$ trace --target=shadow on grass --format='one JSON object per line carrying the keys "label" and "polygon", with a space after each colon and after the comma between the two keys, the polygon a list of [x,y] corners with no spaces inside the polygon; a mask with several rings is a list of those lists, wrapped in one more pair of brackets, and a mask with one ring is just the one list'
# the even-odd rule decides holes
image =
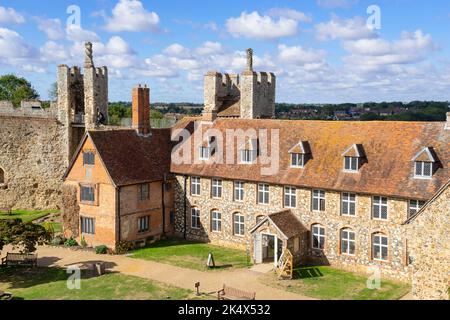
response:
{"label": "shadow on grass", "polygon": [[318,278],[323,277],[323,275],[321,271],[318,268],[314,267],[307,267],[303,268],[294,270],[293,279],[301,279],[314,278]]}
{"label": "shadow on grass", "polygon": [[207,270],[222,270],[231,268],[234,266],[231,264],[227,264],[225,265],[217,265],[214,267],[206,267]]}
{"label": "shadow on grass", "polygon": [[160,240],[148,246],[142,248],[138,248],[133,251],[139,251],[140,249],[153,248],[173,247],[191,245],[207,244],[208,243],[198,241],[194,241],[186,240],[175,238],[168,238],[166,239]]}

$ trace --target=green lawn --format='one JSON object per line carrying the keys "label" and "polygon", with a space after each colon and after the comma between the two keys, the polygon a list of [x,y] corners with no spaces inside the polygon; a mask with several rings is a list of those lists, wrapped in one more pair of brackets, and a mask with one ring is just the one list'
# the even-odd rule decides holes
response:
{"label": "green lawn", "polygon": [[10,215],[3,212],[0,212],[0,219],[20,219],[24,222],[31,222],[35,220],[43,217],[49,214],[60,212],[57,210],[52,210],[34,211],[18,210],[14,210]]}
{"label": "green lawn", "polygon": [[65,269],[49,268],[22,269],[18,268],[0,268],[0,290],[7,291],[13,293],[15,299],[36,300],[182,300],[192,298],[192,291],[167,285],[146,279],[114,273],[110,273],[100,277],[87,278],[87,273],[83,273],[80,290],[69,290],[67,287],[67,280],[68,276]]}
{"label": "green lawn", "polygon": [[209,253],[212,251],[216,266],[215,270],[220,270],[232,268],[241,268],[249,266],[246,252],[239,250],[226,248],[209,244],[195,242],[191,242],[173,239],[159,241],[150,247],[136,250],[132,252],[132,257],[135,258],[155,261],[169,264],[185,268],[200,270],[209,270],[206,266]]}
{"label": "green lawn", "polygon": [[361,275],[336,269],[326,266],[321,266],[317,267],[303,267],[294,270],[294,280],[277,280],[277,276],[272,273],[262,276],[259,280],[267,285],[288,291],[315,298],[326,300],[393,300],[398,299],[405,295],[411,289],[407,285],[382,279],[381,288],[377,290],[368,289],[366,283],[368,278]]}

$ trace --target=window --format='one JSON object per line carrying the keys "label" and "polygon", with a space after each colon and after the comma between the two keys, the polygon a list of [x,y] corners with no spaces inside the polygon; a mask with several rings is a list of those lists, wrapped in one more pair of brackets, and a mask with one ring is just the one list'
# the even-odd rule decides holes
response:
{"label": "window", "polygon": [[0,184],[4,184],[5,182],[5,176],[4,171],[1,167],[0,170]]}
{"label": "window", "polygon": [[343,193],[342,195],[341,214],[344,215],[351,216],[355,216],[356,214],[356,194],[347,193]]}
{"label": "window", "polygon": [[148,231],[150,227],[150,216],[146,216],[144,217],[140,217],[138,220],[138,232],[140,233]]}
{"label": "window", "polygon": [[244,216],[241,214],[234,214],[234,234],[236,235],[243,236],[245,233],[245,228],[244,230],[245,224]]}
{"label": "window", "polygon": [[221,213],[217,211],[213,211],[211,214],[211,228],[213,232],[221,232]]}
{"label": "window", "polygon": [[237,181],[235,182],[234,183],[234,200],[237,201],[243,201],[244,199],[244,182]]}
{"label": "window", "polygon": [[138,197],[140,201],[144,201],[149,199],[149,184],[141,184],[143,185],[139,185],[138,190]]}
{"label": "window", "polygon": [[388,199],[385,197],[384,197],[377,196],[373,197],[373,218],[376,219],[387,220],[388,216]]}
{"label": "window", "polygon": [[206,147],[202,146],[201,148],[200,146],[200,160],[208,160],[210,157],[211,153],[211,149],[210,147]]}
{"label": "window", "polygon": [[192,177],[191,180],[191,195],[199,196],[201,193],[201,179],[198,177]]}
{"label": "window", "polygon": [[258,203],[261,204],[269,204],[269,185],[267,184],[258,184]]}
{"label": "window", "polygon": [[343,229],[345,230],[341,230],[341,254],[352,255],[356,254],[355,253],[356,244],[355,237],[356,239],[355,233],[349,229]]}
{"label": "window", "polygon": [[325,191],[321,190],[313,190],[312,205],[312,211],[325,211]]}
{"label": "window", "polygon": [[245,149],[240,151],[240,162],[245,164],[249,164],[253,163],[256,158],[256,153],[254,150],[246,149]]}
{"label": "window", "polygon": [[81,186],[80,195],[81,193],[81,202],[94,202],[95,200],[95,188],[93,187]]}
{"label": "window", "polygon": [[95,154],[92,152],[87,152],[83,153],[83,165],[95,165]]}
{"label": "window", "polygon": [[173,225],[175,221],[175,214],[174,210],[171,210],[170,213],[170,224],[171,224]]}
{"label": "window", "polygon": [[410,200],[409,203],[409,217],[412,217],[418,213],[425,203],[425,201],[414,200]]}
{"label": "window", "polygon": [[296,206],[296,188],[294,187],[285,187],[284,192],[284,203],[285,207],[290,208],[295,208]]}
{"label": "window", "polygon": [[221,198],[222,196],[222,180],[217,179],[213,179],[212,182],[212,187],[211,191],[213,199],[214,198]]}
{"label": "window", "polygon": [[433,173],[432,171],[433,163],[431,162],[424,162],[419,161],[415,162],[415,177],[418,178],[431,178]]}
{"label": "window", "polygon": [[319,225],[313,225],[312,228],[312,248],[314,249],[318,249],[322,250],[324,249],[325,241],[325,229],[323,226]]}
{"label": "window", "polygon": [[292,167],[303,168],[305,163],[305,156],[304,154],[296,153],[291,153],[291,165]]}
{"label": "window", "polygon": [[191,227],[194,229],[200,229],[200,210],[197,208],[192,208],[191,211]]}
{"label": "window", "polygon": [[80,219],[81,221],[81,233],[84,234],[89,234],[94,235],[95,233],[95,220],[92,218],[81,217]]}
{"label": "window", "polygon": [[372,247],[373,257],[374,260],[385,261],[387,261],[388,257],[388,237],[385,236],[381,234],[377,234],[373,235],[373,243]]}
{"label": "window", "polygon": [[357,172],[359,168],[359,158],[355,157],[346,157],[348,156],[344,157],[344,170],[347,171],[353,172]]}

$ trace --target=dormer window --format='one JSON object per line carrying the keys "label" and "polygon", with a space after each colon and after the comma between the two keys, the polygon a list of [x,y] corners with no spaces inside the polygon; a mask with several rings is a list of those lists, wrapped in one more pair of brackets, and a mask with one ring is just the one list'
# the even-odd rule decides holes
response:
{"label": "dormer window", "polygon": [[438,161],[437,156],[432,147],[428,147],[421,150],[412,160],[414,163],[414,177],[417,179],[431,179],[433,175],[435,169],[435,165]]}
{"label": "dormer window", "polygon": [[256,139],[248,139],[244,146],[239,151],[239,159],[240,163],[245,164],[252,164],[256,161],[257,155],[257,146],[258,144]]}
{"label": "dormer window", "polygon": [[344,172],[356,173],[360,171],[359,170],[365,158],[365,153],[361,144],[355,144],[350,147],[342,154],[343,159],[343,168]]}
{"label": "dormer window", "polygon": [[201,146],[199,152],[200,154],[199,159],[202,160],[209,160],[211,155],[211,148],[208,146]]}
{"label": "dormer window", "polygon": [[290,150],[289,149],[290,159],[290,166],[293,168],[304,168],[308,160],[311,153],[309,145],[310,144],[306,141],[301,141]]}

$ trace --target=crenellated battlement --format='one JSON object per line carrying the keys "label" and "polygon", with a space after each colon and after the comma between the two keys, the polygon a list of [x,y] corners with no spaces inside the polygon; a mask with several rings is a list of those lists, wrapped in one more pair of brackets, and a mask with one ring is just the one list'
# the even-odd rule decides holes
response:
{"label": "crenellated battlement", "polygon": [[0,117],[16,117],[31,118],[35,118],[56,119],[57,110],[56,106],[53,102],[49,108],[42,108],[42,102],[38,100],[27,100],[21,102],[21,106],[17,108],[13,106],[12,102],[8,101],[0,101]]}

